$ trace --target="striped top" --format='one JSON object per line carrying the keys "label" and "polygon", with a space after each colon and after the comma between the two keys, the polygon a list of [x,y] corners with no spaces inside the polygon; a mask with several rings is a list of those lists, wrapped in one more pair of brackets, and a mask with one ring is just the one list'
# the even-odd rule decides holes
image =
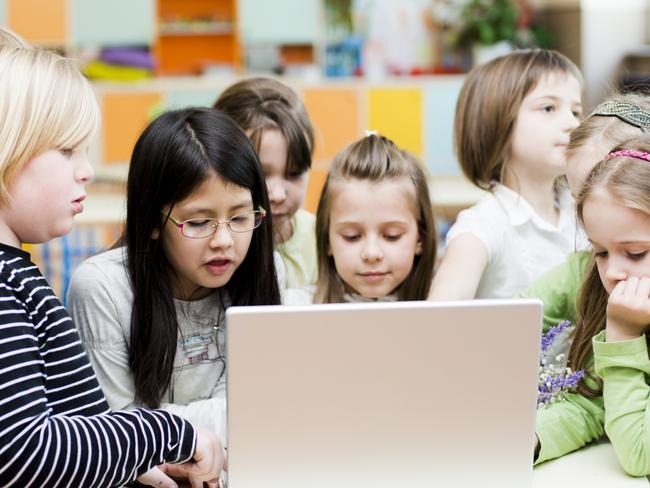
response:
{"label": "striped top", "polygon": [[31,487],[99,487],[118,486],[132,480],[153,466],[166,462],[180,462],[189,459],[194,452],[196,440],[191,424],[165,411],[141,409],[111,413],[67,312],[27,253],[0,243],[0,486]]}

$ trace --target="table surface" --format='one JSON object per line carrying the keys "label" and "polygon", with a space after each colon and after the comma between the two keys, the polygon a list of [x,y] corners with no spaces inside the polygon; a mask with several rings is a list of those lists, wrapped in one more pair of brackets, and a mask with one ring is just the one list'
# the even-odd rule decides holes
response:
{"label": "table surface", "polygon": [[581,486],[592,488],[633,488],[648,487],[650,483],[649,478],[643,477],[632,477],[626,474],[620,466],[610,442],[603,442],[594,443],[560,458],[543,463],[535,467],[533,478],[533,488],[574,488]]}

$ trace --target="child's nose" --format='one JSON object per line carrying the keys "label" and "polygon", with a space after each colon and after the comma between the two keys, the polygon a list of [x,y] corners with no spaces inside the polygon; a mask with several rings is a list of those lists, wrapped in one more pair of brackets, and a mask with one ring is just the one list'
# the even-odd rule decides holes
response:
{"label": "child's nose", "polygon": [[627,279],[628,273],[626,269],[618,262],[610,259],[610,261],[608,262],[605,274],[605,278],[614,286],[620,281]]}
{"label": "child's nose", "polygon": [[569,131],[573,131],[575,129],[579,126],[580,122],[579,118],[576,116],[572,110],[568,111],[565,117],[565,129]]}
{"label": "child's nose", "polygon": [[88,158],[87,154],[84,151],[79,157],[81,158],[77,166],[75,174],[77,181],[84,183],[86,183],[91,180],[94,176],[94,170]]}
{"label": "child's nose", "polygon": [[375,239],[367,239],[362,250],[362,259],[369,261],[377,261],[382,259],[383,255],[381,248],[378,244]]}
{"label": "child's nose", "polygon": [[215,233],[211,236],[210,241],[210,246],[214,248],[227,248],[233,245],[233,241],[232,234],[228,226],[225,222],[218,223],[218,225]]}
{"label": "child's nose", "polygon": [[275,179],[267,179],[267,187],[269,195],[269,199],[271,203],[277,204],[283,202],[286,198],[286,191],[283,184]]}

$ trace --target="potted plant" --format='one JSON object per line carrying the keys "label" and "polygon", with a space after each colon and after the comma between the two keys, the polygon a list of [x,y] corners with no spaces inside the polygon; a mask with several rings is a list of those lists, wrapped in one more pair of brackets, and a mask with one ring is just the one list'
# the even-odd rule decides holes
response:
{"label": "potted plant", "polygon": [[458,26],[456,40],[456,45],[463,48],[468,48],[472,50],[474,64],[479,64],[495,57],[509,52],[516,47],[529,47],[538,46],[547,47],[549,43],[548,33],[537,26],[533,26],[532,17],[532,9],[526,0],[466,0],[460,7],[458,14]]}

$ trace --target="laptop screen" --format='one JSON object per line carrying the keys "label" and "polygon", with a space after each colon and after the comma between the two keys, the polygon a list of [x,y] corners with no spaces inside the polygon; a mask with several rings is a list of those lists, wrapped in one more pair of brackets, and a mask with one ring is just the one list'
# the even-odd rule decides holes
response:
{"label": "laptop screen", "polygon": [[303,307],[235,307],[228,309],[228,398],[229,488],[260,487],[391,487],[472,486],[525,487],[531,484],[534,428],[541,328],[542,303],[535,300],[478,300],[454,302],[413,302],[316,305]]}

